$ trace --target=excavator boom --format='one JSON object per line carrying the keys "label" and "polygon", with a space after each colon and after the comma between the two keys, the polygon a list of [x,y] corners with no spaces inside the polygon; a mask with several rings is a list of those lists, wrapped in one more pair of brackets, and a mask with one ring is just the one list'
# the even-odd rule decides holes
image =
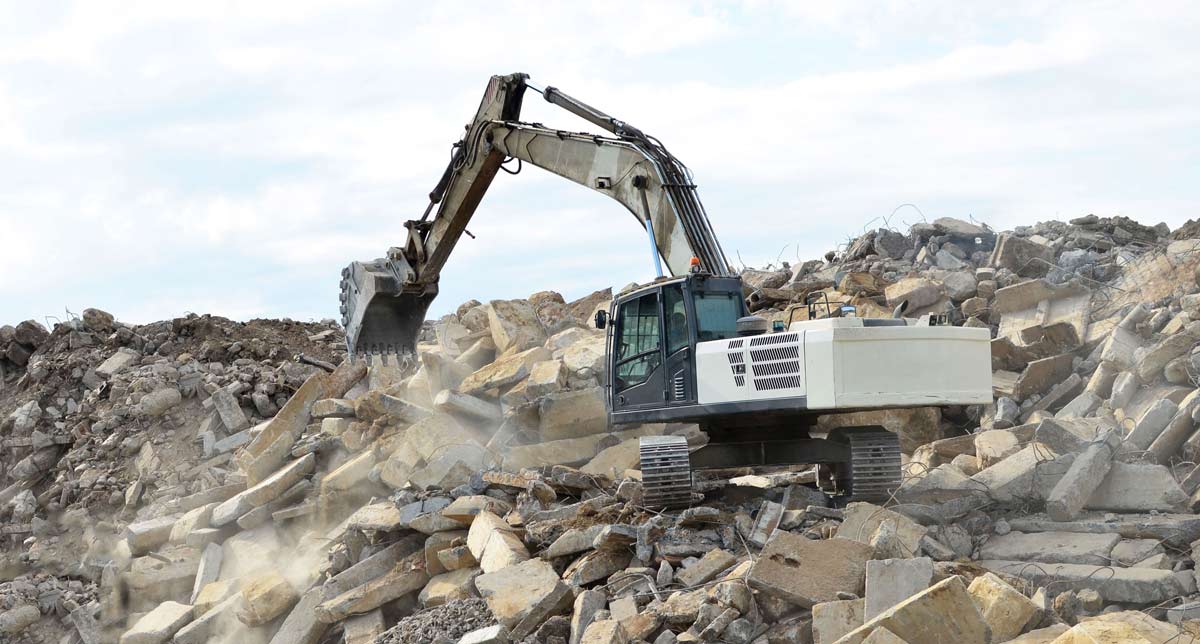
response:
{"label": "excavator boom", "polygon": [[[512,159],[536,166],[616,199],[645,227],[652,244],[656,266],[660,256],[671,276],[687,273],[693,256],[699,260],[701,270],[719,276],[733,275],[696,192],[690,172],[659,141],[623,121],[614,118],[551,87],[541,89],[529,84],[525,73],[492,77],[473,121],[454,148],[451,161],[430,196],[430,202],[422,218],[406,222],[408,236],[404,246],[391,248],[386,257],[367,262],[354,262],[341,272],[341,314],[351,355],[412,353],[429,304],[436,296],[441,271],[499,169]],[[525,89],[541,92],[546,100],[612,133],[610,137],[556,129],[519,120]]]}

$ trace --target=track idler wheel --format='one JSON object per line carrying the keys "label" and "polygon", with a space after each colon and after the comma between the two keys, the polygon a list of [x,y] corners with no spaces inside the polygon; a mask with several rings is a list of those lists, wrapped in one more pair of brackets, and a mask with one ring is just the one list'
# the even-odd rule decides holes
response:
{"label": "track idler wheel", "polygon": [[692,498],[692,479],[688,445],[685,437],[675,436],[652,436],[639,438],[640,471],[642,475],[643,497],[643,505],[649,508],[660,508],[684,506],[690,505]]}

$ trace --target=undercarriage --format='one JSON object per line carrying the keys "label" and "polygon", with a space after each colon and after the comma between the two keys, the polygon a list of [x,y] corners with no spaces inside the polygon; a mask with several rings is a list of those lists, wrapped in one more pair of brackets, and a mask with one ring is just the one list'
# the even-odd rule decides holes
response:
{"label": "undercarriage", "polygon": [[692,470],[791,465],[812,465],[816,468],[818,488],[835,499],[863,501],[886,501],[901,483],[901,455],[899,436],[879,426],[837,428],[823,438],[812,438],[807,428],[785,431],[774,429],[708,429],[709,442],[693,452],[683,436],[656,436],[640,438],[640,463],[643,487],[643,501],[647,507],[677,507],[693,504]]}

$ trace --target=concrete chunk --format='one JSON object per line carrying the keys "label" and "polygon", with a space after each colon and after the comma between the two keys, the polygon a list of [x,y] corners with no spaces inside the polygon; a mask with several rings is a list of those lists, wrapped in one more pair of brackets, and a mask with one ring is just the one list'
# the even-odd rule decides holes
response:
{"label": "concrete chunk", "polygon": [[223,388],[216,391],[212,394],[213,404],[225,427],[230,432],[235,433],[248,428],[249,423],[236,398],[227,390]]}
{"label": "concrete chunk", "polygon": [[836,599],[839,592],[862,593],[867,560],[873,555],[873,549],[868,545],[842,538],[814,541],[789,532],[777,531],[749,572],[748,582],[752,588],[809,609],[815,604]]}
{"label": "concrete chunk", "polygon": [[1032,562],[1106,565],[1114,548],[1122,539],[1118,534],[1083,534],[1067,532],[1026,533],[1013,531],[1003,535],[993,535],[979,548],[979,557],[985,559],[1018,559]]}
{"label": "concrete chunk", "polygon": [[864,620],[869,620],[907,598],[929,587],[933,573],[933,561],[926,556],[910,559],[891,559],[866,561],[866,568]]}
{"label": "concrete chunk", "polygon": [[268,623],[284,613],[298,601],[299,595],[287,580],[277,573],[271,572],[259,576],[248,582],[242,589],[242,606],[238,613],[238,620],[249,626],[260,626]]}
{"label": "concrete chunk", "polygon": [[576,438],[604,432],[608,427],[608,422],[603,391],[599,386],[585,389],[549,394],[544,397],[539,405],[539,431],[543,440],[548,441]]}
{"label": "concrete chunk", "polygon": [[171,536],[173,528],[178,518],[173,515],[129,524],[126,529],[125,536],[131,552],[136,556],[149,552],[168,542]]}
{"label": "concrete chunk", "polygon": [[285,619],[270,641],[270,644],[316,644],[328,629],[328,625],[321,622],[316,618],[316,608],[321,602],[321,593],[319,589],[314,588],[305,593]]}
{"label": "concrete chunk", "polygon": [[1114,431],[1109,431],[1099,440],[1091,444],[1077,456],[1071,466],[1051,491],[1046,504],[1047,512],[1054,520],[1067,521],[1077,517],[1089,498],[1105,478],[1112,465],[1112,459],[1120,442],[1120,436]]}
{"label": "concrete chunk", "polygon": [[676,579],[685,586],[690,587],[705,583],[713,579],[720,573],[736,563],[737,559],[733,554],[721,549],[714,549],[705,554],[699,561],[688,567],[684,568],[676,573]]}
{"label": "concrete chunk", "polygon": [[896,536],[904,549],[911,554],[915,554],[919,551],[921,539],[926,535],[927,529],[906,516],[870,503],[856,502],[847,505],[844,511],[843,520],[836,533],[837,537],[868,544],[883,521],[893,521],[896,527]]}
{"label": "concrete chunk", "polygon": [[189,603],[195,604],[200,593],[204,587],[218,579],[223,558],[223,549],[217,544],[210,543],[205,546],[200,558],[199,568],[196,575]]}
{"label": "concrete chunk", "polygon": [[120,644],[162,644],[166,642],[193,618],[193,607],[186,605],[168,601],[162,603],[141,618],[127,631],[120,638]]}
{"label": "concrete chunk", "polygon": [[1136,452],[1146,450],[1161,434],[1178,411],[1178,406],[1170,400],[1162,399],[1153,404],[1139,417],[1133,429],[1126,438],[1123,447],[1123,451]]}
{"label": "concrete chunk", "polygon": [[1038,607],[1028,598],[993,573],[989,572],[974,579],[967,589],[985,621],[991,629],[993,641],[1002,642],[1012,639],[1019,635],[1032,620],[1039,616]]}
{"label": "concrete chunk", "polygon": [[352,615],[369,612],[387,603],[418,591],[428,583],[429,577],[424,568],[423,553],[418,553],[405,559],[384,575],[323,602],[316,608],[317,620],[329,624],[343,620]]}
{"label": "concrete chunk", "polygon": [[1052,583],[1057,591],[1089,589],[1097,590],[1106,602],[1145,604],[1154,604],[1182,594],[1182,588],[1171,571],[1148,568],[1126,568],[1071,564],[1043,564],[1032,566],[1022,561],[979,560],[977,564],[993,572],[1020,577],[1037,586],[1047,586]]}
{"label": "concrete chunk", "polygon": [[860,644],[876,629],[882,626],[907,642],[953,642],[957,644],[987,644],[992,641],[990,631],[961,578],[957,576],[952,576],[911,597],[872,619],[839,640],[836,644]]}
{"label": "concrete chunk", "polygon": [[1122,512],[1147,512],[1151,511],[1168,512],[1178,511],[1186,505],[1188,499],[1166,466],[1152,464],[1114,462],[1107,475],[1086,502],[1086,509]]}
{"label": "concrete chunk", "polygon": [[831,644],[852,631],[862,626],[864,622],[864,599],[855,599],[824,602],[815,604],[812,609],[812,624],[813,644]]}
{"label": "concrete chunk", "polygon": [[540,559],[531,559],[495,572],[482,575],[475,579],[476,587],[485,600],[496,619],[508,629],[512,638],[518,640],[529,634],[549,616],[570,609],[574,597],[569,587],[559,579],[558,575],[550,564]]}

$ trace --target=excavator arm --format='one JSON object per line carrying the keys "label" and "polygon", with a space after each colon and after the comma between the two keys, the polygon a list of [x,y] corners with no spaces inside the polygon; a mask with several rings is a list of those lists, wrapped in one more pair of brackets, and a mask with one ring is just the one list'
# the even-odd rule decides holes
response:
{"label": "excavator arm", "polygon": [[[442,269],[496,174],[513,160],[534,165],[613,198],[620,203],[646,228],[660,276],[660,255],[671,275],[687,273],[693,256],[700,261],[700,269],[716,275],[733,275],[699,200],[689,171],[656,140],[629,124],[613,118],[550,87],[541,89],[529,84],[524,73],[492,77],[476,115],[460,141],[455,145],[450,163],[430,197],[430,203],[421,219],[406,222],[408,237],[403,247],[390,248],[386,258],[354,263],[343,270],[341,284],[341,314],[351,355],[412,353],[428,307],[436,295]],[[519,120],[525,89],[537,90],[549,101],[612,133],[613,137],[553,129]]]}

